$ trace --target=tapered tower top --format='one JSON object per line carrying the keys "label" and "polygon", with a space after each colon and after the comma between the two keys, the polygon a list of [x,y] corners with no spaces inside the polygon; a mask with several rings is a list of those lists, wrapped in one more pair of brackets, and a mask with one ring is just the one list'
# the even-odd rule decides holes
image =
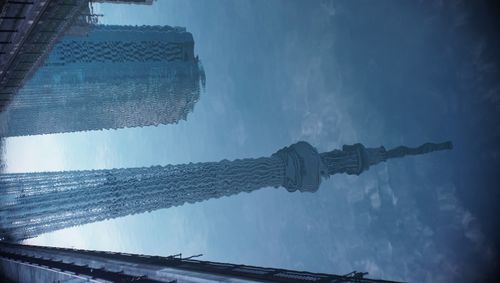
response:
{"label": "tapered tower top", "polygon": [[367,148],[360,143],[352,145],[344,145],[341,150],[335,150],[319,154],[315,148],[306,142],[299,142],[288,147],[283,148],[273,155],[281,158],[286,165],[285,179],[283,185],[288,191],[316,191],[319,187],[321,181],[321,177],[328,177],[335,174],[342,173],[353,175],[358,175],[367,170],[370,166],[389,160],[387,159],[402,157],[408,155],[418,155],[438,151],[452,149],[452,143],[448,141],[443,143],[427,143],[415,148],[400,146],[390,150],[386,150],[383,146],[376,148]]}

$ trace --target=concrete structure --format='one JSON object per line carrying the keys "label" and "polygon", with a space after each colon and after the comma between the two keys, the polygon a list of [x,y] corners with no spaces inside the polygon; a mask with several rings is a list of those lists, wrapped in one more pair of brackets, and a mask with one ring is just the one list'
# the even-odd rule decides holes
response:
{"label": "concrete structure", "polygon": [[21,0],[19,1],[4,1],[0,7],[0,112],[6,107],[17,91],[34,72],[59,38],[74,22],[80,15],[88,10],[88,0],[82,0]]}
{"label": "concrete structure", "polygon": [[190,258],[183,258],[179,255],[166,257],[108,252],[59,248],[12,244],[0,242],[0,271],[2,282],[162,282],[192,283],[229,282],[239,283],[250,282],[280,282],[295,283],[318,282],[344,283],[348,282],[367,283],[389,283],[394,281],[379,280],[363,278],[367,273],[353,272],[346,275],[338,275],[307,272],[224,263],[201,261]]}
{"label": "concrete structure", "polygon": [[15,1],[0,1],[0,111],[7,105],[19,87],[23,85],[39,67],[58,39],[68,31],[75,24],[88,23],[97,23],[91,10],[91,2],[107,3],[152,4],[152,0],[123,0],[119,1],[107,0],[98,1],[80,0],[23,0]]}
{"label": "concrete structure", "polygon": [[425,144],[417,148],[400,147],[386,151],[384,147],[374,148],[366,148],[360,144],[344,146],[342,150],[335,150],[319,154],[314,147],[305,142],[299,142],[289,147],[285,147],[271,156],[254,159],[224,160],[217,162],[195,163],[180,165],[157,166],[146,168],[133,168],[102,170],[27,173],[5,174],[0,175],[0,186],[2,193],[0,199],[0,238],[18,241],[36,236],[40,234],[68,227],[139,213],[246,192],[250,192],[265,187],[283,187],[290,191],[313,192],[318,190],[322,178],[341,173],[358,175],[371,166],[389,159],[409,155],[422,154],[437,150],[451,149],[451,143],[433,144]]}

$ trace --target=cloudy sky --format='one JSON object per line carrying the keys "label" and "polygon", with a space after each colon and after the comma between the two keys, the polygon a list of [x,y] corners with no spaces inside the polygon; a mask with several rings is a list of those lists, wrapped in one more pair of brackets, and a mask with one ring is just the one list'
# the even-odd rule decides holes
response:
{"label": "cloudy sky", "polygon": [[341,175],[325,180],[317,193],[289,193],[282,189],[265,188],[260,191],[62,230],[27,241],[36,244],[164,255],[181,253],[185,256],[203,253],[202,259],[342,274],[356,270],[369,272],[371,277],[416,282],[475,282],[497,264],[496,243],[498,232],[495,202],[499,196],[494,168],[498,163],[499,118],[497,41],[486,3],[468,4],[461,1],[380,1],[375,4],[369,1],[175,1],[159,0],[153,6],[99,5],[96,9],[105,24],[184,26],[195,38],[195,51],[203,62],[207,78],[206,88],[187,121],[165,126],[13,138],[6,139],[4,153],[6,172],[46,171],[146,166],[264,156],[299,140],[307,140],[322,152],[357,142],[370,146],[416,145],[426,142],[454,141],[455,150],[391,161],[374,167],[359,177]]}

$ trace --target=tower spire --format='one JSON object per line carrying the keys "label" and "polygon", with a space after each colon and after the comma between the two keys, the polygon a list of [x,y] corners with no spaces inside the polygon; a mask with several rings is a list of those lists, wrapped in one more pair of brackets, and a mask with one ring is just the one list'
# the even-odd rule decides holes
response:
{"label": "tower spire", "polygon": [[321,153],[321,160],[326,168],[326,172],[323,172],[323,176],[327,177],[327,176],[339,173],[344,173],[352,175],[358,175],[365,171],[371,166],[389,160],[387,159],[403,157],[409,155],[419,155],[429,153],[435,151],[448,150],[452,149],[452,143],[449,141],[441,143],[426,143],[418,147],[414,148],[404,146],[400,146],[393,149],[387,150],[383,146],[375,148],[367,148],[363,145],[359,143],[352,145],[344,145],[342,150],[334,150],[329,152]]}
{"label": "tower spire", "polygon": [[416,148],[412,148],[404,146],[400,146],[393,149],[387,151],[387,158],[396,158],[403,157],[407,155],[417,155],[429,153],[435,151],[447,150],[451,150],[453,147],[452,143],[449,141],[441,143],[426,143]]}

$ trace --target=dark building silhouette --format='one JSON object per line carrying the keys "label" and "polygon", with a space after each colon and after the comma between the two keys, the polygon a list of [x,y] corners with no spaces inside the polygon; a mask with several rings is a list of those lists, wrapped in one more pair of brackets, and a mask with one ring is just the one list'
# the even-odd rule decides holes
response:
{"label": "dark building silhouette", "polygon": [[358,272],[353,272],[346,275],[337,275],[252,266],[204,261],[197,260],[192,257],[183,259],[180,255],[166,257],[109,252],[23,245],[0,242],[0,278],[4,282],[126,282],[173,282],[182,283],[195,282],[199,283],[220,282],[280,282],[295,283],[318,282],[344,283],[348,282],[367,283],[389,283],[393,281],[371,279],[365,278],[366,273]]}
{"label": "dark building silhouette", "polygon": [[253,159],[223,160],[219,162],[194,163],[179,165],[156,166],[144,168],[131,168],[100,170],[24,173],[0,174],[0,186],[2,193],[0,200],[0,238],[16,241],[34,237],[40,234],[68,227],[139,213],[246,192],[250,192],[265,187],[284,187],[289,191],[313,192],[318,189],[322,178],[339,173],[360,174],[370,166],[396,157],[419,154],[451,148],[451,143],[435,144],[425,144],[417,148],[400,147],[386,151],[384,147],[374,148],[366,148],[360,144],[344,146],[342,150],[335,150],[319,154],[314,147],[305,142],[300,142],[280,150],[271,156]]}
{"label": "dark building silhouette", "polygon": [[97,23],[97,19],[91,11],[88,0],[32,0],[28,1],[0,1],[0,111],[4,110],[19,89],[33,74],[43,62],[54,45],[68,30],[72,29],[75,24],[79,26]]}

